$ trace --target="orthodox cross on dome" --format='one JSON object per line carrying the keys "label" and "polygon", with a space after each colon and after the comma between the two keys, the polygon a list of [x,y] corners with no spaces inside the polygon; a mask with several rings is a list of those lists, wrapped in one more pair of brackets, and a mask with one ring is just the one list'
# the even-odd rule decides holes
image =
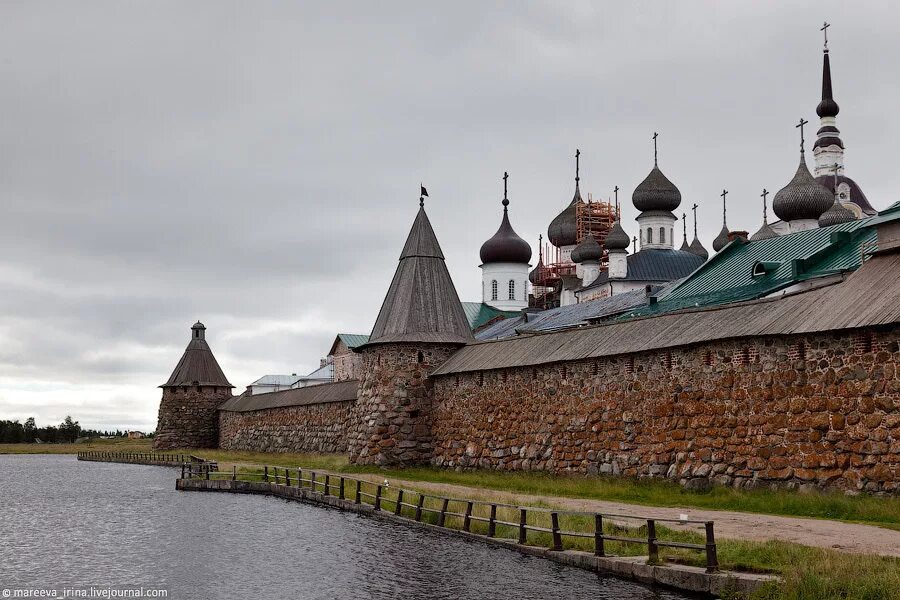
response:
{"label": "orthodox cross on dome", "polygon": [[509,202],[507,194],[507,188],[508,172],[504,172],[503,180],[504,184],[504,196],[502,202],[503,207],[504,205],[504,210],[506,213]]}
{"label": "orthodox cross on dome", "polygon": [[832,25],[824,21],[823,27],[820,28],[820,31],[822,31],[824,35],[824,48],[827,53],[828,49],[827,29]]}
{"label": "orthodox cross on dome", "polygon": [[686,242],[686,213],[682,212],[683,230],[683,237],[685,244]]}
{"label": "orthodox cross on dome", "polygon": [[539,263],[542,263],[543,252],[542,239],[542,234],[539,234],[539,245],[538,243],[539,249]]}
{"label": "orthodox cross on dome", "polygon": [[619,219],[619,208],[618,195],[619,187],[615,186],[614,190],[615,204],[615,214],[617,219]]}
{"label": "orthodox cross on dome", "polygon": [[658,156],[657,139],[659,134],[655,131],[652,137],[654,145],[654,165],[656,166],[658,163]]}
{"label": "orthodox cross on dome", "polygon": [[632,241],[633,243],[633,253],[636,253],[637,251],[637,236],[634,236]]}
{"label": "orthodox cross on dome", "polygon": [[694,224],[694,235],[696,239],[697,237],[697,212],[698,204],[694,203],[692,207]]}
{"label": "orthodox cross on dome", "polygon": [[428,193],[426,189],[423,184],[420,183],[420,207],[424,207],[424,197],[428,197]]}
{"label": "orthodox cross on dome", "polygon": [[723,225],[727,224],[726,223],[726,198],[728,193],[729,193],[727,189],[723,189],[723,191],[720,195],[723,199]]}
{"label": "orthodox cross on dome", "polygon": [[801,141],[801,154],[805,153],[804,152],[805,141],[804,132],[804,126],[809,122],[801,117],[800,121],[795,127],[800,129]]}
{"label": "orthodox cross on dome", "polygon": [[764,223],[767,223],[767,197],[769,193],[764,187],[761,196],[763,199],[763,213]]}

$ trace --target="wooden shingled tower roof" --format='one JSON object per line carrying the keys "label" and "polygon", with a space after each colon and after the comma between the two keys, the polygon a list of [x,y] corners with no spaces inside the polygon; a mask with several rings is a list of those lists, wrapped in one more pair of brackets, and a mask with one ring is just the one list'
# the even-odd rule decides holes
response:
{"label": "wooden shingled tower roof", "polygon": [[191,329],[192,333],[191,339],[181,359],[175,368],[168,381],[159,387],[163,388],[201,385],[205,386],[234,387],[229,383],[205,339],[205,326],[198,321]]}
{"label": "wooden shingled tower roof", "polygon": [[424,208],[421,205],[402,251],[396,271],[366,346],[377,344],[397,342],[459,343],[464,344],[474,340],[472,333],[453,283],[446,266],[442,252]]}

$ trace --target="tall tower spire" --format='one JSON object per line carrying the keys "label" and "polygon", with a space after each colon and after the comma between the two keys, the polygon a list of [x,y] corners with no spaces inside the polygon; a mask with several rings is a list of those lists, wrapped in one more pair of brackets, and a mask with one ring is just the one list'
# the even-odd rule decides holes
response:
{"label": "tall tower spire", "polygon": [[813,148],[815,160],[815,170],[814,175],[817,177],[830,174],[834,164],[838,164],[841,172],[843,169],[843,156],[844,146],[840,136],[840,132],[836,125],[836,117],[839,112],[839,107],[833,96],[832,78],[830,64],[830,55],[828,45],[827,30],[831,25],[825,22],[820,30],[824,33],[822,85],[821,99],[815,110],[820,119],[820,126]]}

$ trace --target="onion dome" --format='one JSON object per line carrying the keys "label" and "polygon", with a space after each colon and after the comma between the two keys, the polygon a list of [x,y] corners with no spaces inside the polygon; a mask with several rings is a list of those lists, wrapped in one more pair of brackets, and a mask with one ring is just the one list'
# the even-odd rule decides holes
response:
{"label": "onion dome", "polygon": [[508,208],[509,202],[506,192],[506,180],[507,176],[505,173],[504,180],[503,217],[499,228],[496,233],[481,246],[480,255],[482,263],[530,263],[532,252],[529,244],[515,233],[508,219]]}
{"label": "onion dome", "polygon": [[728,227],[724,225],[720,232],[714,240],[712,245],[715,252],[721,251],[729,242],[729,232]]}
{"label": "onion dome", "polygon": [[600,245],[590,232],[573,250],[571,254],[571,260],[576,263],[582,263],[592,261],[600,261],[603,253]]}
{"label": "onion dome", "polygon": [[767,208],[766,199],[769,192],[764,188],[761,196],[763,199],[763,223],[761,228],[754,234],[750,237],[750,241],[756,241],[774,238],[778,236],[778,235],[769,225],[767,221]]}
{"label": "onion dome", "polygon": [[836,199],[829,209],[819,217],[818,221],[819,227],[826,227],[853,221],[857,218],[853,212],[845,207]]}
{"label": "onion dome", "polygon": [[793,179],[774,196],[773,209],[776,215],[783,221],[791,221],[805,219],[817,220],[833,203],[833,197],[828,191],[814,179],[806,164],[804,153],[801,150],[801,160]]}
{"label": "onion dome", "polygon": [[579,187],[580,175],[580,150],[576,150],[576,166],[575,189],[573,199],[567,207],[552,220],[548,228],[548,239],[554,246],[558,247],[569,246],[578,243],[576,209],[577,205],[583,202]]}
{"label": "onion dome", "polygon": [[609,251],[626,250],[632,241],[622,227],[619,219],[616,219],[605,240],[605,246]]}
{"label": "onion dome", "polygon": [[673,211],[681,204],[681,195],[678,189],[660,170],[656,164],[648,175],[635,189],[632,196],[633,205],[640,211],[660,210],[665,211]]}
{"label": "onion dome", "polygon": [[541,257],[535,268],[530,271],[528,279],[531,283],[537,285],[546,278],[546,268],[543,262]]}
{"label": "onion dome", "polygon": [[778,235],[771,227],[771,226],[764,222],[761,228],[755,233],[750,237],[750,241],[758,241],[778,237]]}
{"label": "onion dome", "polygon": [[709,256],[708,252],[696,236],[695,236],[689,247],[689,252],[696,255],[702,257],[705,261]]}

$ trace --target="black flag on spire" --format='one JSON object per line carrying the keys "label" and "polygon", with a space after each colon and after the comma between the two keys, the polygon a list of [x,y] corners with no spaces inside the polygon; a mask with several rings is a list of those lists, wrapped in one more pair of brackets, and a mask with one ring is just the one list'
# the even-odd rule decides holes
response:
{"label": "black flag on spire", "polygon": [[429,196],[427,191],[425,187],[424,186],[420,184],[421,191],[420,196],[424,197],[428,197]]}

